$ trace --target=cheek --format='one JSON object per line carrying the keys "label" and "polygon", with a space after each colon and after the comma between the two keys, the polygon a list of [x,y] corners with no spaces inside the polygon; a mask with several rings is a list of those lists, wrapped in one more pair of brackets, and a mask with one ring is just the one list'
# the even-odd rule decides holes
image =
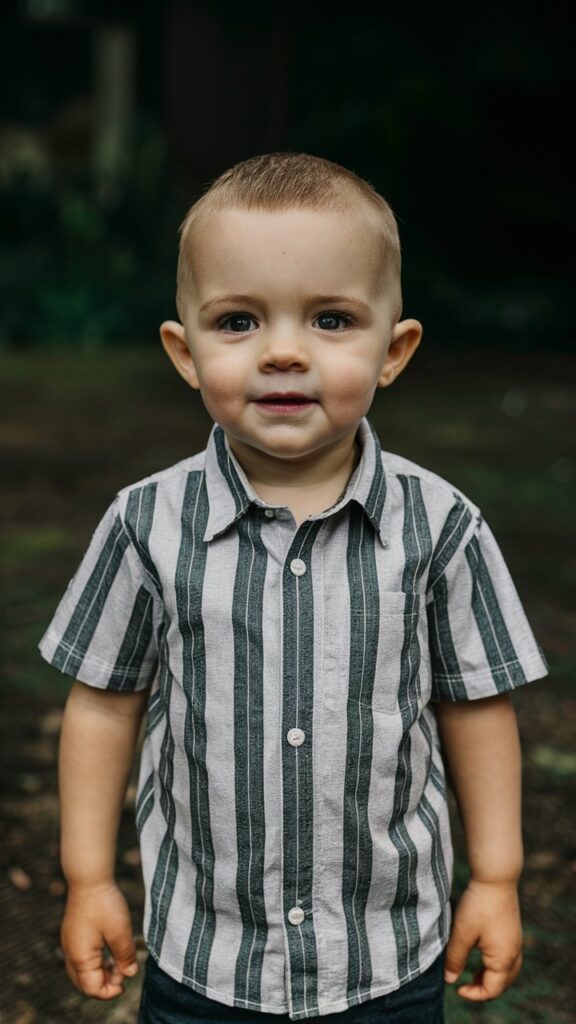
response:
{"label": "cheek", "polygon": [[239,393],[242,385],[243,376],[240,368],[234,359],[212,359],[203,361],[199,375],[201,389],[208,394],[218,399],[230,398]]}
{"label": "cheek", "polygon": [[359,358],[357,361],[352,361],[345,367],[333,366],[325,381],[328,385],[331,393],[343,400],[359,398],[374,389],[374,375],[370,372],[371,367]]}

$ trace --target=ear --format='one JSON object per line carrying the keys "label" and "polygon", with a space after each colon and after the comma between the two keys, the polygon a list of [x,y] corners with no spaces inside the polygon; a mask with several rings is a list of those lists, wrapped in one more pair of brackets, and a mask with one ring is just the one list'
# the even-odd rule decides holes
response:
{"label": "ear", "polygon": [[186,341],[185,330],[182,324],[176,321],[164,321],[160,327],[160,333],[162,344],[168,356],[178,372],[191,387],[196,389],[200,387],[193,360]]}
{"label": "ear", "polygon": [[400,321],[394,326],[385,362],[378,380],[378,387],[384,387],[389,386],[403,370],[410,360],[420,343],[422,336],[422,325],[414,319]]}

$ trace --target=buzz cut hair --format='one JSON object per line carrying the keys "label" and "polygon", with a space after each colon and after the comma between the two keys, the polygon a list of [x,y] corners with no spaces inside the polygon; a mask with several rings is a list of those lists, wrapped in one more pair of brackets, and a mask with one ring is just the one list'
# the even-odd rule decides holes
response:
{"label": "buzz cut hair", "polygon": [[356,215],[366,223],[367,243],[372,245],[389,287],[394,295],[396,312],[399,319],[402,305],[400,280],[401,268],[400,242],[396,220],[391,207],[369,182],[352,171],[326,158],[299,152],[274,152],[249,158],[235,165],[219,176],[189,210],[179,229],[180,238],[177,274],[176,306],[181,317],[190,278],[200,223],[211,213],[230,209],[276,212],[296,208]]}

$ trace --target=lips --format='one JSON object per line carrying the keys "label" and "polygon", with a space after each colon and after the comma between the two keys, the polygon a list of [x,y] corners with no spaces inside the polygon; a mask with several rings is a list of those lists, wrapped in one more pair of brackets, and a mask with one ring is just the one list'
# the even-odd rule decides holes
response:
{"label": "lips", "polygon": [[316,404],[316,400],[311,398],[307,395],[297,392],[271,392],[256,400],[256,403],[262,411],[263,415],[275,417],[301,417],[306,416],[307,412],[311,409],[312,405]]}
{"label": "lips", "polygon": [[315,400],[304,394],[293,392],[282,393],[279,392],[275,393],[270,393],[263,396],[256,401],[268,404],[278,403],[276,404],[307,404]]}

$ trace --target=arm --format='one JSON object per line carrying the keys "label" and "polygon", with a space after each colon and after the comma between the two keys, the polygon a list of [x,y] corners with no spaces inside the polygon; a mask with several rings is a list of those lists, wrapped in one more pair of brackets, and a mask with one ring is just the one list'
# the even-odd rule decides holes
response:
{"label": "arm", "polygon": [[[148,691],[122,693],[99,690],[76,681],[70,692],[65,709],[60,742],[59,773],[61,816],[61,862],[68,885],[67,903],[61,930],[61,938],[68,976],[82,992],[102,999],[109,999],[121,993],[123,975],[134,975],[137,969],[129,910],[114,878],[117,833]],[[103,944],[108,945],[116,961],[110,968],[103,964]]]}
{"label": "arm", "polygon": [[517,887],[523,861],[521,822],[521,754],[515,713],[508,694],[467,702],[441,702],[436,705],[436,715],[443,748],[463,825],[471,877],[456,910],[446,956],[445,979],[453,983],[463,970],[470,950],[477,945],[482,952],[483,968],[471,983],[457,989],[464,998],[479,1001],[495,998],[513,983],[520,970],[522,959],[522,934]]}

